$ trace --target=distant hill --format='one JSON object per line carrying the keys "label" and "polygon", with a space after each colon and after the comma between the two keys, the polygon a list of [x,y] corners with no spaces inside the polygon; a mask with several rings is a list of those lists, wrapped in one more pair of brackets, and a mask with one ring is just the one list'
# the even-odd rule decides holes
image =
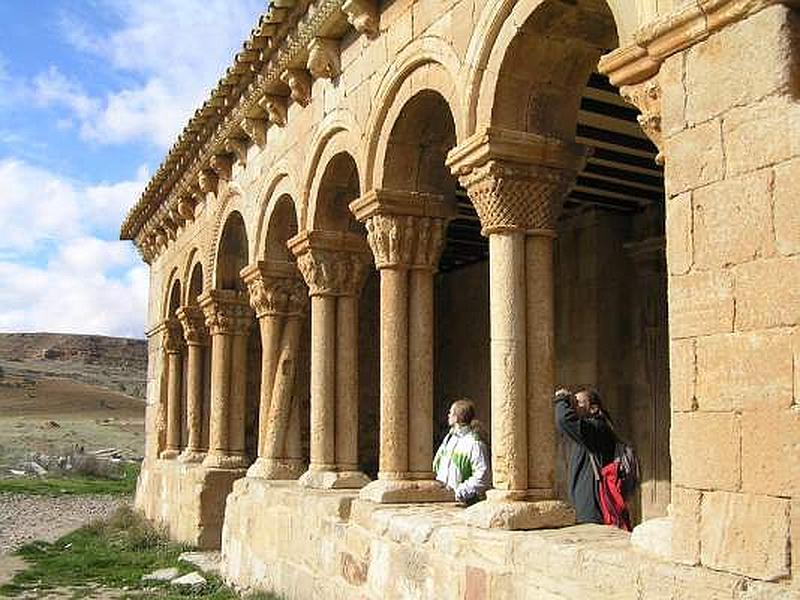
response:
{"label": "distant hill", "polygon": [[12,379],[21,381],[48,378],[66,379],[102,388],[142,400],[146,396],[147,344],[146,340],[89,335],[79,335],[40,333],[0,333],[0,381]]}

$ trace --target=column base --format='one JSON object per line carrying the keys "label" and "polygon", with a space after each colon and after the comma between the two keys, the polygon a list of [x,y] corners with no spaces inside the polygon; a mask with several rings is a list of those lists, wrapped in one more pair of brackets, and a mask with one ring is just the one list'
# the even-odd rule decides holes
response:
{"label": "column base", "polygon": [[259,457],[249,468],[247,472],[248,477],[272,480],[297,480],[304,472],[306,467],[304,459],[280,459]]}
{"label": "column base", "polygon": [[202,463],[203,467],[214,469],[246,469],[249,463],[246,456],[242,454],[224,454],[208,453]]}
{"label": "column base", "polygon": [[180,452],[177,450],[171,449],[167,449],[160,452],[159,458],[165,460],[170,460],[178,458]]}
{"label": "column base", "polygon": [[178,456],[178,460],[185,463],[202,463],[206,457],[206,452],[199,450],[192,450],[186,449]]}
{"label": "column base", "polygon": [[304,487],[319,489],[357,489],[362,488],[371,482],[369,477],[361,471],[340,471],[309,469],[298,478],[298,484]]}
{"label": "column base", "polygon": [[575,524],[575,512],[572,506],[560,500],[550,499],[525,499],[526,491],[488,490],[486,499],[466,509],[461,516],[462,521],[466,524],[487,529],[528,530],[567,527]]}
{"label": "column base", "polygon": [[372,482],[361,490],[358,498],[378,503],[406,503],[429,502],[455,502],[454,492],[445,487],[442,483],[434,479],[416,480],[392,479],[380,479]]}

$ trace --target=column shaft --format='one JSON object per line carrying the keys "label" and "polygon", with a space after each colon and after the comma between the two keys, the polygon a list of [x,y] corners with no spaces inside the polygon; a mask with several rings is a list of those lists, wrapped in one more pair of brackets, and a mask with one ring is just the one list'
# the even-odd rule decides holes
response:
{"label": "column shaft", "polygon": [[527,490],[527,458],[526,356],[525,253],[525,238],[522,232],[496,233],[489,236],[490,250],[490,352],[491,374],[492,460],[495,489],[505,492]]}
{"label": "column shaft", "polygon": [[342,296],[337,299],[336,342],[336,462],[340,470],[353,471],[358,470],[358,448],[357,443],[358,425],[358,300],[353,296]]}
{"label": "column shaft", "polygon": [[232,335],[230,395],[229,429],[230,433],[230,454],[237,457],[245,458],[245,423],[247,380],[247,362],[248,334],[246,330]]}
{"label": "column shaft", "polygon": [[229,417],[230,407],[230,369],[232,342],[232,336],[225,333],[212,334],[211,395],[209,434],[209,456],[226,456],[230,448],[230,421]]}
{"label": "column shaft", "polygon": [[433,450],[434,340],[434,304],[433,271],[426,269],[412,269],[410,273],[409,306],[409,461],[409,469],[417,477],[432,476],[431,467]]}
{"label": "column shaft", "polygon": [[182,378],[182,355],[180,351],[169,351],[167,357],[168,368],[167,375],[168,384],[167,391],[167,431],[166,448],[162,458],[175,458],[179,453],[181,442],[181,400]]}
{"label": "column shaft", "polygon": [[324,295],[311,297],[311,399],[310,466],[311,470],[335,470],[335,424],[336,358],[335,354],[336,342],[336,297]]}
{"label": "column shaft", "polygon": [[188,346],[187,371],[187,451],[196,453],[202,451],[202,425],[203,403],[203,382],[204,354],[202,345],[189,342]]}
{"label": "column shaft", "polygon": [[262,349],[261,378],[259,409],[259,422],[258,453],[259,457],[266,456],[265,443],[270,412],[270,406],[280,349],[282,317],[275,315],[264,315],[259,320]]}
{"label": "column shaft", "polygon": [[540,234],[528,236],[525,243],[527,291],[527,365],[528,453],[528,486],[532,497],[553,498],[555,491],[556,436],[554,422],[551,417],[552,407],[552,395],[555,383],[555,350],[554,333],[555,329],[553,251],[554,236],[547,232]]}
{"label": "column shaft", "polygon": [[277,367],[270,404],[268,423],[260,429],[266,433],[263,448],[264,456],[268,458],[286,458],[286,440],[288,435],[294,392],[294,386],[298,348],[302,325],[301,318],[296,316],[286,317],[286,323],[280,340],[279,357],[276,363]]}
{"label": "column shaft", "polygon": [[380,293],[380,339],[381,343],[380,358],[380,438],[379,475],[380,479],[391,479],[402,478],[409,470],[408,454],[409,409],[408,396],[408,271],[404,269],[393,269],[385,268],[381,270]]}

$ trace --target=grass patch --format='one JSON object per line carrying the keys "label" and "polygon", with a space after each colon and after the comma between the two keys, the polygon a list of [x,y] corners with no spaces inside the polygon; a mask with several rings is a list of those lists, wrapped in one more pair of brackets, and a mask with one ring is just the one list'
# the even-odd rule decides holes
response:
{"label": "grass patch", "polygon": [[[123,507],[108,520],[95,522],[73,532],[52,543],[36,542],[23,547],[16,553],[28,562],[29,568],[16,574],[10,583],[0,587],[0,597],[16,597],[36,590],[40,593],[55,589],[69,589],[76,598],[82,598],[90,587],[128,588],[128,597],[166,600],[192,598],[202,598],[208,600],[232,600],[241,598],[218,578],[206,576],[208,584],[201,593],[190,589],[169,588],[167,584],[143,584],[140,577],[159,568],[177,566],[183,574],[193,570],[192,566],[177,562],[179,555],[190,548],[169,541],[164,534],[129,507]],[[258,594],[246,598],[256,600],[280,600],[275,595]]]}
{"label": "grass patch", "polygon": [[133,495],[135,488],[140,466],[136,464],[128,464],[123,467],[119,478],[111,478],[88,475],[58,475],[42,477],[19,477],[4,479],[0,479],[0,492],[49,496],[78,495]]}

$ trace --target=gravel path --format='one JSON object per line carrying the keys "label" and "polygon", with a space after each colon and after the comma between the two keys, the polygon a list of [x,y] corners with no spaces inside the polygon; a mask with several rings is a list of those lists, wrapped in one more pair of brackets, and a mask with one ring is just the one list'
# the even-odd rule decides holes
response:
{"label": "gravel path", "polygon": [[51,497],[4,493],[0,493],[0,556],[11,552],[22,545],[34,540],[54,541],[63,535],[95,519],[107,517],[129,500],[115,496],[73,496]]}

